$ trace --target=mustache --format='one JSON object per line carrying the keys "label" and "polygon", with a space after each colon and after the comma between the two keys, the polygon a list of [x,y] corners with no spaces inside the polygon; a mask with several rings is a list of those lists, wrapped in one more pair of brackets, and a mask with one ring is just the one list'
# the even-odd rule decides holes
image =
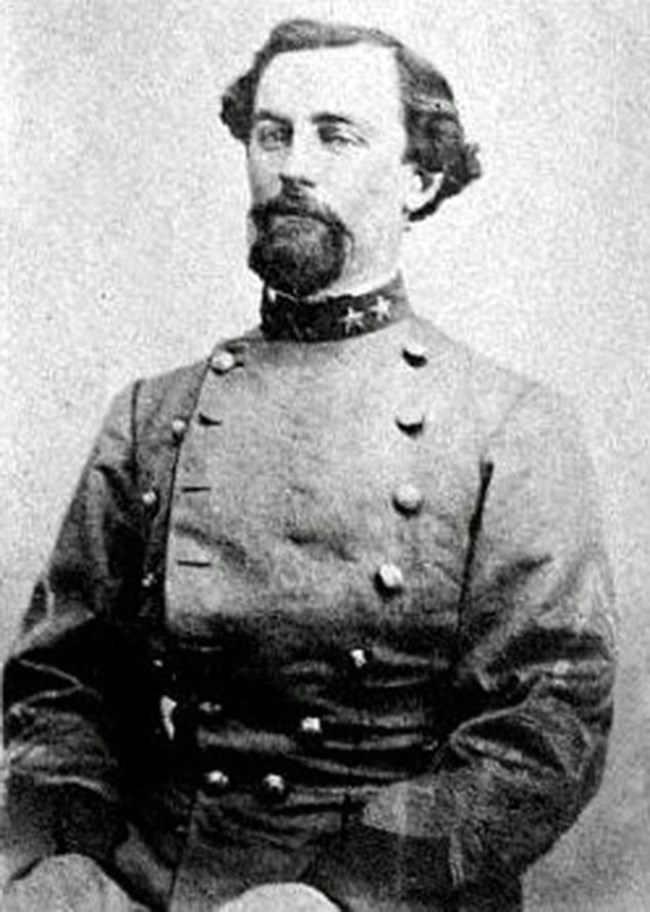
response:
{"label": "mustache", "polygon": [[268,226],[270,220],[275,216],[295,216],[314,219],[320,221],[329,226],[334,226],[347,232],[339,217],[327,206],[320,203],[304,194],[296,194],[294,190],[292,193],[283,192],[265,203],[252,206],[251,215],[256,226],[261,228]]}

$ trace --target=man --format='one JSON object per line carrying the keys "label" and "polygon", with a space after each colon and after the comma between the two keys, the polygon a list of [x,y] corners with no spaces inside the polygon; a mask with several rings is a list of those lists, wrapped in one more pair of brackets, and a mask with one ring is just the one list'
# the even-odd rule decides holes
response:
{"label": "man", "polygon": [[44,579],[39,582],[5,674],[9,831],[15,870],[6,894],[7,908],[223,909],[229,912],[511,910],[521,908],[520,874],[570,826],[599,785],[611,721],[613,649],[609,617],[611,589],[587,463],[571,416],[557,397],[469,352],[413,315],[398,267],[403,231],[479,175],[474,147],[466,145],[452,93],[442,75],[386,34],[365,29],[294,20],[277,27],[249,70],[224,96],[223,120],[245,145],[251,190],[250,265],[263,279],[261,330],[219,343],[208,362],[137,384],[117,399],[89,459]]}

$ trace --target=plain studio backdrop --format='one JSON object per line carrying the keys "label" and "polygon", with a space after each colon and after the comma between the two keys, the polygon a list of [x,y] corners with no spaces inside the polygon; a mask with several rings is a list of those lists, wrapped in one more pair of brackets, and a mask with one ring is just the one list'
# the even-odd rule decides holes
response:
{"label": "plain studio backdrop", "polygon": [[243,153],[219,122],[220,93],[280,17],[305,15],[382,25],[440,64],[455,89],[469,137],[481,143],[484,177],[409,235],[403,264],[416,308],[451,334],[571,395],[580,413],[601,481],[606,524],[619,595],[621,656],[616,722],[604,788],[576,827],[526,878],[530,910],[643,910],[650,907],[650,564],[650,482],[648,470],[649,328],[646,265],[649,256],[650,8],[646,0],[422,0],[414,2],[302,2],[221,0],[4,0],[1,16],[3,186],[8,296],[2,343],[3,458],[1,483],[2,655],[6,650],[35,575],[49,551],[61,514],[109,400],[128,380],[204,356],[217,338],[256,323],[259,283],[245,268],[246,185]]}

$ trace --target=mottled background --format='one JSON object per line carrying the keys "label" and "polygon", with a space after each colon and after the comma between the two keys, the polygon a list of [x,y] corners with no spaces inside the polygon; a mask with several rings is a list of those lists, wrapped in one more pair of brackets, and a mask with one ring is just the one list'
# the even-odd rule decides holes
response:
{"label": "mottled background", "polygon": [[618,712],[606,782],[600,795],[578,825],[530,875],[527,886],[531,910],[642,910],[650,908],[650,623],[650,490],[648,466],[650,314],[648,310],[650,85],[650,4],[645,0],[421,0],[417,2],[250,2],[222,0],[5,0],[1,8],[2,134],[8,304],[1,342],[2,440],[0,535],[3,653],[36,571],[45,557],[88,446],[112,394],[131,378],[202,356],[215,338],[255,322],[257,285],[244,267],[244,211],[247,204],[242,155],[218,121],[220,91],[279,17],[304,14],[375,23],[393,30],[439,63],[455,87],[469,134],[481,143],[486,177],[410,234],[404,264],[417,308],[455,336],[570,393],[582,414],[601,481],[622,617]]}

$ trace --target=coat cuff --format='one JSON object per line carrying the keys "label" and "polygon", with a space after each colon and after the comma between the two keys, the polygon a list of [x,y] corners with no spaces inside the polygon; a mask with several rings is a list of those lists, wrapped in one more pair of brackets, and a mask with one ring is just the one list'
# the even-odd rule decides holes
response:
{"label": "coat cuff", "polygon": [[69,853],[78,853],[96,860],[101,864],[110,863],[117,845],[126,837],[126,824],[119,805],[93,789],[74,783],[48,784],[35,784],[29,777],[12,776],[7,784],[5,800],[6,812],[14,840],[29,848],[34,856]]}
{"label": "coat cuff", "polygon": [[396,908],[401,903],[407,903],[414,908],[437,908],[436,899],[441,905],[454,894],[454,880],[450,862],[449,839],[432,840],[398,834],[356,822],[334,839],[318,856],[302,880],[322,891],[344,910],[353,910],[371,908]]}

